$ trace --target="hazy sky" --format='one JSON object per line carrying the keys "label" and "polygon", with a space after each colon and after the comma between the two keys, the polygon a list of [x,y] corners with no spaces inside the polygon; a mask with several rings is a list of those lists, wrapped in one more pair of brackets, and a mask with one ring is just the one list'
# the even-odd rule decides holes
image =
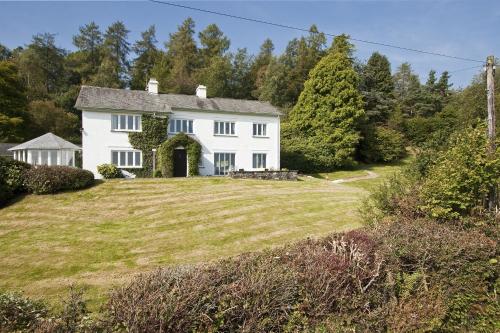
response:
{"label": "hazy sky", "polygon": [[[335,34],[346,33],[355,38],[398,45],[462,57],[483,60],[490,54],[500,55],[500,41],[498,35],[500,28],[500,1],[345,1],[180,1],[181,4],[305,28],[315,23],[321,31]],[[122,20],[130,31],[130,41],[137,39],[142,31],[152,24],[156,26],[158,43],[163,49],[163,43],[182,21],[189,16],[195,20],[197,33],[210,23],[216,23],[231,40],[231,49],[246,47],[252,53],[256,53],[263,40],[268,37],[274,41],[276,53],[281,53],[290,39],[300,36],[301,32],[274,27],[152,3],[148,1],[118,1],[100,2],[96,1],[46,2],[0,2],[0,43],[12,48],[29,43],[33,34],[46,32],[55,33],[58,46],[72,50],[72,36],[77,33],[79,26],[94,20],[104,30],[113,21]],[[429,69],[454,71],[482,64],[438,57],[356,42],[356,57],[365,61],[374,50],[389,56],[394,71],[401,62],[409,61],[424,82]],[[452,81],[456,87],[465,86],[480,68],[452,73]]]}

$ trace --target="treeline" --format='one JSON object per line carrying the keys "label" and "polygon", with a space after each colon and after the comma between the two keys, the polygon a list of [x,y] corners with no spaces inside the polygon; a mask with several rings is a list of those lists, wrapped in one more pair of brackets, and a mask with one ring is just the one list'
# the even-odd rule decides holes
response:
{"label": "treeline", "polygon": [[[376,51],[365,64],[354,57],[354,49],[345,35],[329,46],[325,35],[313,25],[305,36],[291,40],[282,54],[276,56],[272,40],[264,40],[257,55],[251,55],[245,48],[230,52],[230,39],[213,23],[196,34],[194,21],[188,17],[163,44],[157,40],[155,26],[150,26],[135,43],[129,40],[129,31],[123,23],[118,21],[103,29],[93,22],[82,26],[73,38],[75,50],[71,52],[58,47],[53,34],[36,34],[29,45],[10,50],[0,44],[0,142],[19,142],[50,131],[75,142],[80,142],[80,113],[73,108],[81,84],[118,88],[144,89],[150,76],[157,78],[163,93],[193,94],[198,83],[208,86],[208,96],[261,100],[268,101],[284,110],[284,163],[302,169],[308,166],[317,169],[349,165],[358,160],[370,162],[396,160],[404,154],[404,146],[418,144],[438,128],[469,123],[486,116],[484,78],[481,74],[463,91],[452,91],[449,73],[430,71],[425,83],[421,83],[408,62],[399,66],[393,75],[388,58]],[[320,156],[311,162],[309,156]]]}

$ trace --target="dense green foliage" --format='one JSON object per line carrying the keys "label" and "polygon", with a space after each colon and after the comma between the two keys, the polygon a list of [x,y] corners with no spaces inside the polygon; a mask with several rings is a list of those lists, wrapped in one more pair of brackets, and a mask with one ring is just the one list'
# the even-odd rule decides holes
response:
{"label": "dense green foliage", "polygon": [[[288,127],[284,127],[282,145],[286,154],[293,154],[301,156],[313,170],[330,170],[334,168],[353,164],[356,147],[360,138],[357,127],[359,122],[364,115],[362,97],[358,90],[359,78],[353,66],[353,62],[351,57],[352,47],[348,42],[347,36],[340,36],[335,39],[329,54],[321,59],[311,72],[297,103],[289,115]],[[286,168],[294,168],[294,166],[283,163]]]}
{"label": "dense green foliage", "polygon": [[366,131],[363,139],[363,143],[360,147],[361,158],[365,161],[370,163],[379,162],[395,162],[402,158],[405,154],[405,140],[403,135],[399,132],[390,128],[382,126],[377,126],[375,127],[370,127],[370,130]]}
{"label": "dense green foliage", "polygon": [[152,149],[157,149],[161,144],[167,140],[168,117],[164,116],[160,117],[153,115],[142,114],[142,132],[129,132],[129,141],[134,148],[142,151],[143,165],[142,169],[130,169],[129,171],[140,177],[151,177],[153,174],[153,154]]}
{"label": "dense green foliage", "polygon": [[451,138],[450,148],[438,156],[434,163],[429,169],[422,186],[421,193],[423,204],[422,209],[434,217],[451,219],[470,214],[472,209],[483,206],[491,188],[500,186],[500,157],[498,153],[493,157],[489,156],[485,126],[480,126],[462,133],[458,133]]}
{"label": "dense green foliage", "polygon": [[26,111],[27,103],[25,95],[25,89],[21,81],[17,75],[17,68],[14,63],[7,61],[0,61],[0,142],[5,141],[18,141],[24,137],[24,133],[28,125],[27,123],[29,119]]}
{"label": "dense green foliage", "polygon": [[2,157],[0,157],[0,207],[4,205],[17,194],[21,193],[25,191],[24,180],[24,174],[26,170],[30,169],[30,165],[26,163]]}
{"label": "dense green foliage", "polygon": [[158,167],[163,177],[173,177],[174,165],[173,159],[174,155],[174,149],[180,146],[187,150],[188,168],[188,176],[195,176],[199,175],[199,163],[201,156],[201,147],[200,143],[185,133],[178,133],[160,145],[157,153]]}
{"label": "dense green foliage", "polygon": [[118,167],[113,164],[102,164],[97,166],[97,170],[103,177],[105,179],[123,178],[123,175],[121,171]]}
{"label": "dense green foliage", "polygon": [[67,190],[78,190],[89,186],[94,183],[94,176],[92,172],[72,167],[62,166],[36,166],[26,171],[24,175],[24,184],[29,192],[36,194],[49,194]]}

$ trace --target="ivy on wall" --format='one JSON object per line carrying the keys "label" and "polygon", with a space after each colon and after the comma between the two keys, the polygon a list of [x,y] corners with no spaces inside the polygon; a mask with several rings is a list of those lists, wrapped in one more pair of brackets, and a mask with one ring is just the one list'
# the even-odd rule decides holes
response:
{"label": "ivy on wall", "polygon": [[140,169],[128,169],[124,168],[124,170],[134,173],[138,177],[152,177],[153,156],[152,151],[153,148],[157,148],[168,139],[167,133],[168,125],[168,117],[164,116],[160,117],[153,115],[142,114],[142,132],[129,132],[129,141],[133,148],[142,151],[143,161],[143,167]]}
{"label": "ivy on wall", "polygon": [[188,165],[188,176],[194,176],[199,175],[199,162],[201,155],[201,146],[199,142],[184,133],[179,133],[166,141],[160,145],[157,155],[158,167],[161,172],[163,177],[173,177],[174,165],[173,159],[174,153],[174,149],[180,146],[184,147],[187,151]]}

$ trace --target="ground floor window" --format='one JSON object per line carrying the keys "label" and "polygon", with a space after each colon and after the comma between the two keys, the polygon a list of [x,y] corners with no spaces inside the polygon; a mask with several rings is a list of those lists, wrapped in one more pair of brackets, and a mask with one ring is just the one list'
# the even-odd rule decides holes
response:
{"label": "ground floor window", "polygon": [[215,153],[214,156],[215,175],[226,175],[231,171],[235,170],[235,153]]}
{"label": "ground floor window", "polygon": [[116,150],[111,152],[111,160],[113,164],[119,167],[142,167],[142,152],[135,150]]}
{"label": "ground floor window", "polygon": [[254,153],[253,156],[253,168],[256,169],[265,169],[266,167],[266,154],[264,153]]}

